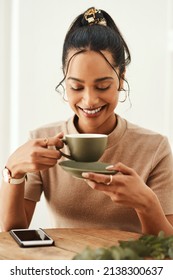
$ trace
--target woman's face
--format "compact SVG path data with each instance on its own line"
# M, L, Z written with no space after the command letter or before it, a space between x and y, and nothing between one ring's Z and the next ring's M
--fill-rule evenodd
M65 82L66 86L66 90L68 101L72 109L78 117L77 128L79 132L88 133L101 133L108 134L114 129L116 122L116 118L114 113L114 109L116 108L118 101L119 94L118 90L119 86L119 80L115 72L101 54L93 51L87 51L78 54L72 58L70 62ZM112 55L107 51L102 52L108 61L113 65ZM72 50L68 55L68 60L76 52ZM116 69L117 73L119 71Z

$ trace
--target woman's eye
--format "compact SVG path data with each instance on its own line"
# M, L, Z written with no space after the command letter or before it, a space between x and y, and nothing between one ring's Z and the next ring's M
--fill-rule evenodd
M75 91L79 91L83 89L82 87L71 87L71 89Z
M110 88L110 84L109 86L103 87L97 87L98 90L104 91L109 89Z

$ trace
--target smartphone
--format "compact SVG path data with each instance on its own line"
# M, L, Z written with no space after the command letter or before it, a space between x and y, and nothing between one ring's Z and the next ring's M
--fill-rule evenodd
M23 247L42 246L49 246L54 244L54 240L46 233L41 229L36 230L34 229L14 229L9 231L11 235L19 245L19 246Z

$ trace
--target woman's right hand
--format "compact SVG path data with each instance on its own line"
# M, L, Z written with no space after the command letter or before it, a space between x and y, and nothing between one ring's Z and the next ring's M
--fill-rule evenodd
M61 155L60 151L56 149L50 149L47 147L51 146L55 146L59 148L59 149L63 147L63 143L61 139L63 138L63 134L62 132L53 137L47 138L39 138L30 140L23 145L18 148L9 158L7 162L6 167L10 170L11 174L12 177L17 179L23 177L26 173L30 172L30 173L47 169L57 164L58 159L60 159Z

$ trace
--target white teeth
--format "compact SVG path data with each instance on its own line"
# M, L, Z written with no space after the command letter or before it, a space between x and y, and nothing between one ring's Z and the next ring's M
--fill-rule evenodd
M99 107L99 108L92 110L83 109L84 112L88 114L92 114L91 115L96 113L100 111L102 107Z

